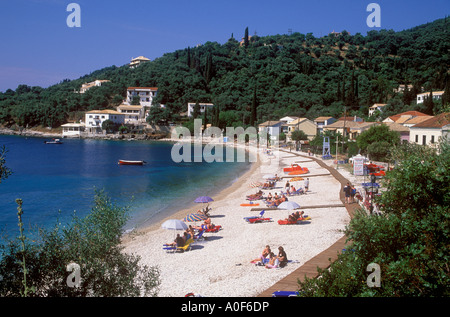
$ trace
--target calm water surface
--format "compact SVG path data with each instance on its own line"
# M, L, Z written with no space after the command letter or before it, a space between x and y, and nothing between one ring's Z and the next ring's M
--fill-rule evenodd
M249 169L251 163L218 163L174 163L171 158L172 143L145 141L116 141L81 139L63 139L63 145L55 145L43 144L48 139L0 135L0 146L5 145L7 149L6 164L14 173L0 183L0 228L17 235L17 206L14 199L19 198L23 199L24 221L28 226L51 227L57 222L68 222L75 211L78 216L85 216L92 207L95 189L104 189L114 202L121 206L130 206L131 218L125 229L148 225L190 205L195 208L193 201L196 197L204 195L212 196L222 188L230 184ZM143 166L122 166L117 164L119 159L134 160L143 160L148 163Z

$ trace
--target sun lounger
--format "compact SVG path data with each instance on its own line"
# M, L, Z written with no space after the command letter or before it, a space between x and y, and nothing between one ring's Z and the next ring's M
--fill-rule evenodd
M187 240L184 246L178 247L180 246L169 246L165 245L163 248L163 250L175 252L183 252L191 249L191 244L194 243L194 239L191 238Z
M217 225L212 228L206 229L203 231L208 232L219 232L217 231L221 230L222 227L219 225Z
M311 217L307 216L302 217L304 218L299 219L296 221L291 221L283 219L284 220L278 220L278 224L281 225L286 225L301 224L306 223L303 221L311 220Z
M299 296L299 292L297 291L275 291L277 292L272 293L272 297L297 297Z
M203 235L205 231L206 230L202 230L196 235L194 235L194 239L195 243L197 241L205 240L205 236L204 238Z
M264 215L265 211L266 210L262 210L259 216L244 217L244 221L245 220L250 223L258 223L267 221L271 221L271 218L263 218L262 216Z

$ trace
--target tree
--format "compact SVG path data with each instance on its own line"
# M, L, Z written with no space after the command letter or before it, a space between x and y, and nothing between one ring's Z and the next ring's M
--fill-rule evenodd
M249 32L248 27L246 27L244 37L244 47L247 48L249 44Z
M0 296L19 296L22 288L21 265L16 261L18 254L25 253L27 278L25 286L33 287L34 291L28 296L41 297L71 297L78 296L83 297L92 296L96 297L129 296L153 296L157 294L159 283L159 271L157 267L147 267L139 264L140 257L122 252L121 239L123 228L128 218L127 209L116 206L102 190L95 194L93 209L90 214L84 218L73 217L72 222L64 227L56 224L53 230L39 229L39 242L31 243L26 239L24 252L20 250L16 239L6 244L1 245L2 253L0 259ZM69 287L67 283L68 277L67 266L71 263L77 263L81 269L80 276L80 287Z
M250 126L254 126L256 122L257 118L257 99L256 92L256 88L255 86L253 93L252 103L251 110L250 122Z
M295 141L296 143L296 150L300 149L299 148L299 141L303 140L307 140L308 138L305 132L301 130L296 130L291 133L291 139Z
M2 180L6 179L10 174L11 176L12 172L5 164L6 164L6 159L5 159L7 151L6 147L3 145L0 151L0 185L2 181Z
M448 188L450 177L448 170L450 163L450 147L448 143L441 143L439 154L433 150L424 151L422 146L414 144L407 144L397 148L396 159L400 161L393 170L387 173L383 185L385 189L376 201L382 212L379 216L371 216L361 211L354 216L345 231L348 244L346 248L330 266L329 269L318 270L320 278L307 280L299 283L302 296L332 296L361 297L373 296L382 297L448 297L450 293L448 286L450 275L448 264L450 257L449 242L450 232L448 207L450 202L450 192ZM372 263L380 265L381 287L369 287L367 267Z
M117 131L118 129L117 124L116 124L112 121L108 119L102 122L102 130L104 130L108 133L113 133Z
M363 153L366 153L369 146L376 142L386 142L387 145L391 147L400 143L400 135L398 132L390 130L388 126L383 124L384 125L375 125L371 127L367 130L363 132L357 137L356 141L358 146Z

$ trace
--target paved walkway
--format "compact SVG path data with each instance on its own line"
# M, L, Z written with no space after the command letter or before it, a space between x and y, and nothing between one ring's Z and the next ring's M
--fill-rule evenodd
M297 291L299 288L298 280L304 281L305 277L313 278L318 276L317 267L324 269L330 266L330 260L332 262L336 260L339 253L345 248L347 237L344 236L327 249L314 257L296 270L257 296L260 297L272 297L272 293L278 291ZM344 194L342 189L347 184L348 180L341 175L337 170L329 166L319 159L295 153L298 156L307 158L315 161L322 167L326 169L341 183L340 200L344 203ZM352 218L357 208L359 208L359 204L345 204L345 206L351 218Z

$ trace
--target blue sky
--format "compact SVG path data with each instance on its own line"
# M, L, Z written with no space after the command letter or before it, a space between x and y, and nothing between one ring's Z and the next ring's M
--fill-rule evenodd
M276 1L256 0L165 0L161 1L141 0L0 0L0 92L9 88L16 89L19 84L47 87L66 78L75 79L98 69L112 65L121 66L128 63L132 57L143 55L153 60L168 52L211 41L225 43L232 34L239 40L244 34L244 30L248 26L250 35L256 33L261 36L279 34L287 34L289 29L305 34L311 32L318 38L332 31L348 30L352 35L358 32L364 35L370 30L389 29L399 31L442 18L450 14L450 0L419 1L415 0L281 0ZM369 13L365 10L372 1L381 6L381 28L369 28L365 21ZM66 10L69 3L78 3L81 9L81 28L69 28L65 22L69 14Z

